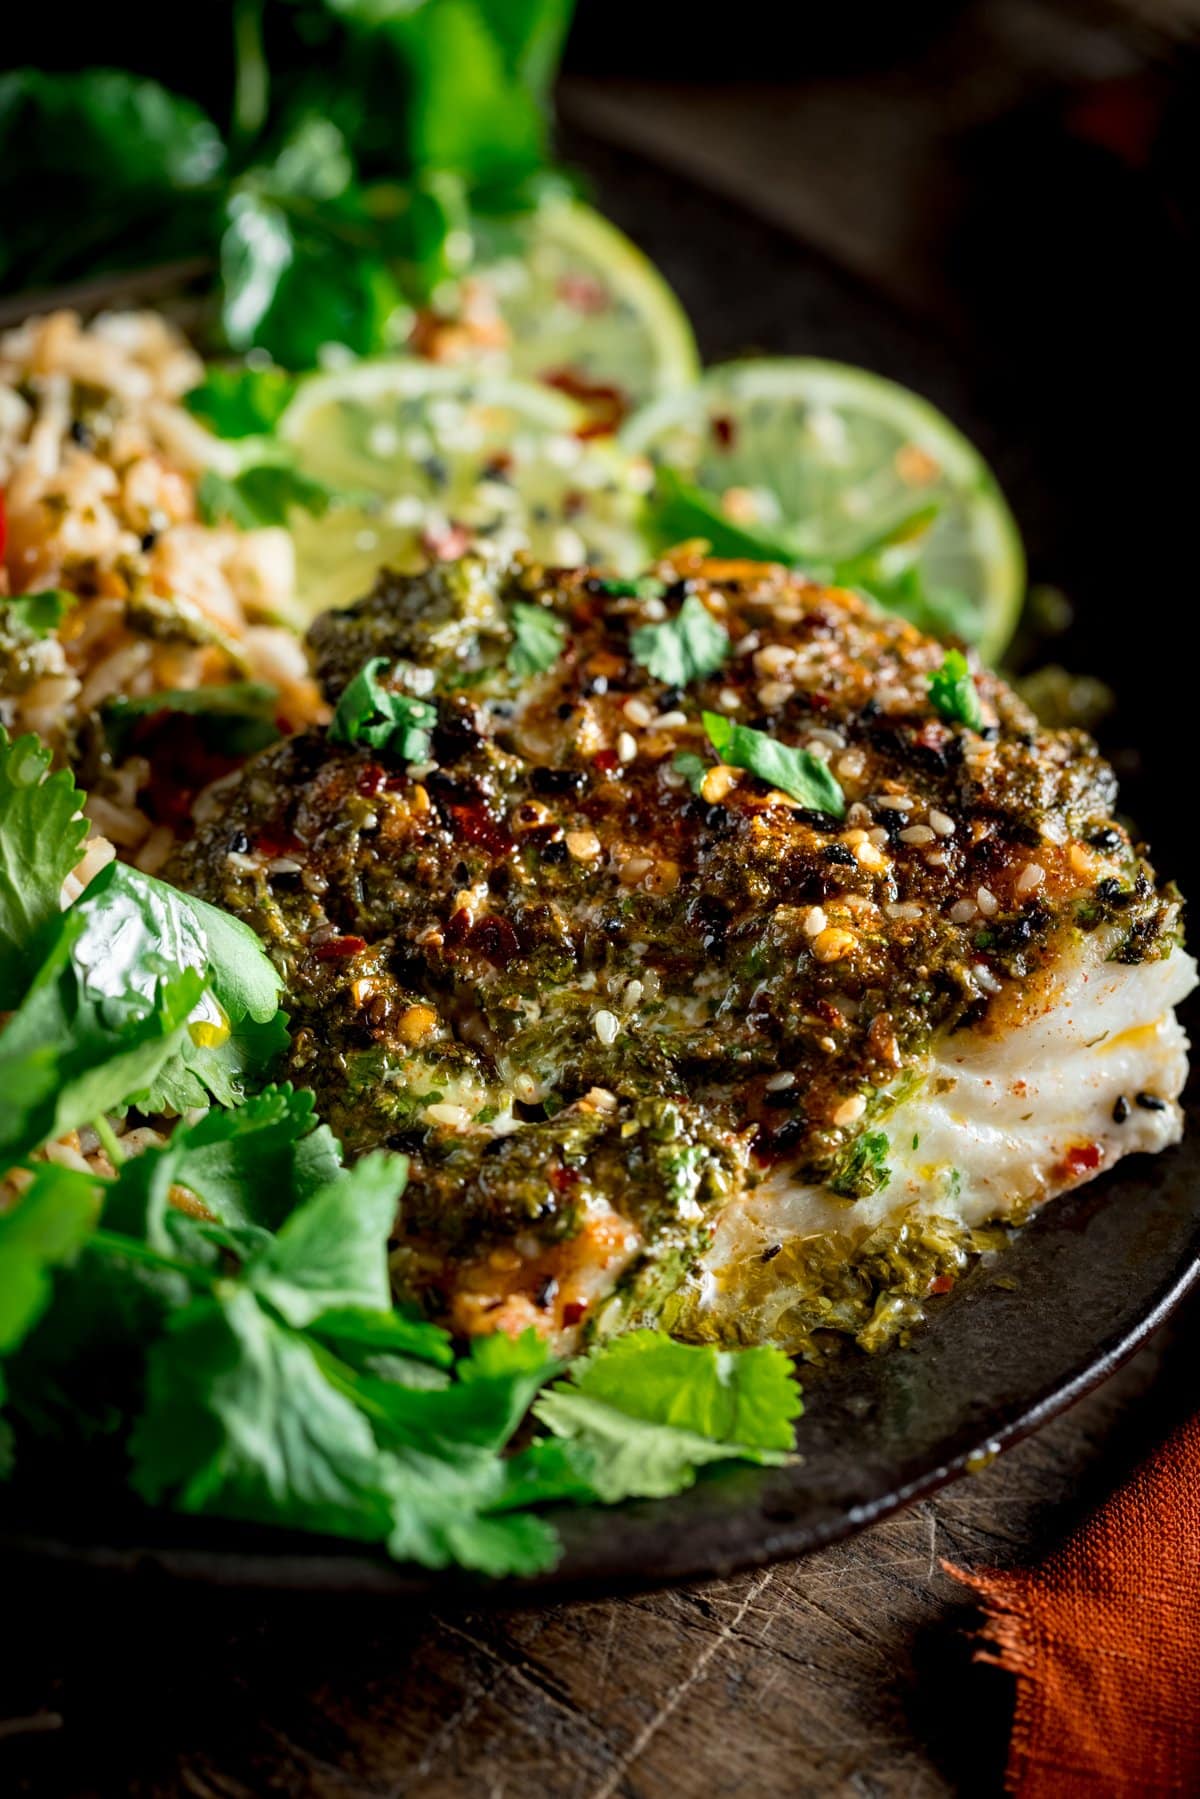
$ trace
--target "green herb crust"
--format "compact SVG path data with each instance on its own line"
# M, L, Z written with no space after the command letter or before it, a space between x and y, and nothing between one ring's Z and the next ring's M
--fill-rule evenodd
M291 1067L354 1153L386 1143L414 1159L396 1246L397 1276L468 1330L522 1321L567 1330L605 1314L609 1299L653 1307L706 1245L719 1206L776 1166L854 1196L882 1183L883 1151L866 1136L874 1097L920 1066L933 1034L1019 1011L1022 986L1057 953L1067 932L1121 924L1115 954L1135 960L1169 953L1179 915L1112 816L1114 777L1083 733L1046 731L995 676L977 674L978 723L943 717L929 694L943 648L855 596L771 567L676 558L644 585L467 559L406 580L386 574L360 604L316 621L310 639L329 701L338 705L367 666L423 696L436 711L423 759L308 732L257 756L170 873L254 926L284 976L295 1025ZM644 661L687 607L689 643L723 632L729 650L683 686L653 678ZM512 651L532 607L562 627L532 664ZM664 1141L695 1158L700 1181L667 1179L660 1166ZM771 751L719 763L716 745L763 742ZM804 772L807 804L780 787L788 769Z

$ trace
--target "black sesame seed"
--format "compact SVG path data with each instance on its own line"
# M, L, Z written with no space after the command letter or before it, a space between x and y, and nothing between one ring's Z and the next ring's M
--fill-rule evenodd
M1128 1101L1124 1095L1119 1095L1113 1104L1111 1117L1115 1123L1122 1124L1127 1120L1130 1110Z
M531 772L531 784L534 792L543 797L561 796L581 793L588 785L587 773L579 769L565 768L538 767Z
M230 837L227 847L228 853L243 855L249 853L251 846L250 837L243 831L239 830Z
M537 1307L544 1309L557 1294L558 1288L558 1280L552 1276L546 1276L535 1291L534 1302Z
M557 840L546 845L542 851L541 858L543 863L549 865L561 864L566 861L568 853L565 841Z
M681 705L683 698L683 691L678 687L672 686L665 689L659 697L659 704L660 710L665 712L677 709Z
M145 533L140 540L140 547L143 552L149 553L155 546L158 540L159 533L152 530Z
M564 720L572 716L575 709L573 703L565 701L560 703L556 709L559 719Z
M1167 1102L1161 1098L1148 1092L1139 1092L1136 1096L1136 1103L1139 1108L1153 1112L1160 1112L1167 1110Z
M763 1094L763 1107L774 1109L787 1108L795 1104L796 1094L788 1088L784 1090L768 1091Z
M76 445L89 450L94 445L94 435L91 429L82 420L73 419L69 428L69 436Z
M849 848L838 843L825 846L823 853L826 860L840 865L856 866L854 856Z
M1087 839L1089 846L1101 852L1109 852L1117 850L1121 847L1121 837L1119 832L1111 827L1104 827L1090 835Z
M780 1242L770 1246L763 1251L761 1257L762 1262L767 1263L775 1259L782 1251L783 1246Z

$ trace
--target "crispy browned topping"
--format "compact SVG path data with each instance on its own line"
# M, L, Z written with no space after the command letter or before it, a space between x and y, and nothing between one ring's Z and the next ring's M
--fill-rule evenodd
M859 599L761 564L704 562L681 555L635 593L581 571L445 566L408 581L384 574L370 597L312 629L319 674L332 701L370 656L418 667L392 679L435 695L439 717L427 763L416 767L308 732L259 755L177 862L175 878L238 912L260 931L287 974L298 1027L293 1066L354 1149L392 1141L418 1157L407 1217L412 1242L484 1246L535 1235L529 1266L550 1240L569 1239L601 1201L635 1223L641 1238L693 1253L706 1208L759 1166L781 1159L826 1179L861 1127L877 1089L894 1084L937 1032L980 1017L1046 958L1064 930L1122 921L1120 954L1158 954L1175 915L1112 816L1114 777L1086 735L1046 731L995 675L978 675L982 729L944 721L927 688L943 647ZM843 817L806 809L749 773L719 764L700 717L707 708L824 760L846 798ZM673 615L693 595L729 635L725 665L681 692L650 678L631 652L630 631ZM548 672L519 679L506 666L513 602L545 605L567 626L563 653Z

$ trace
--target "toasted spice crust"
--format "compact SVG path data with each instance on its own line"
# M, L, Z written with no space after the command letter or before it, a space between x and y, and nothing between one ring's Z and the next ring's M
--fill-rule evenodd
M784 1160L806 1179L828 1179L869 1119L874 1094L903 1077L936 1032L1000 1017L1069 930L1122 921L1119 954L1137 959L1167 953L1178 912L1112 816L1116 782L1088 736L1045 729L996 675L978 673L982 729L943 721L927 695L943 647L860 598L764 564L712 562L680 552L635 589L583 570L502 569L471 559L407 579L385 573L363 602L316 622L309 638L331 702L370 656L388 659L396 684L432 691L439 713L428 764L415 767L308 731L254 757L171 869L176 881L234 910L260 932L287 979L296 1028L292 1067L354 1152L387 1141L416 1158L403 1224L407 1278L448 1295L500 1245L516 1243L535 1321L548 1314L546 1246L568 1242L605 1205L633 1224L630 1270L679 1268L703 1243L713 1209L765 1167ZM708 708L824 759L846 797L843 817L807 810L747 772L719 765L700 717ZM681 692L651 678L631 653L630 632L674 616L690 594L729 634L725 665ZM562 655L545 673L520 678L507 668L513 601L546 605L567 627ZM666 1142L681 1164L646 1178L648 1146Z

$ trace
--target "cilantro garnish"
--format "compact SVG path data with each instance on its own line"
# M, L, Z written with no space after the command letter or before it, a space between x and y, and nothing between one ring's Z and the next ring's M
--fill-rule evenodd
M0 1009L13 1007L20 999L37 964L36 944L45 925L58 914L61 885L80 858L89 827L82 815L83 798L67 770L48 775L51 753L31 734L11 742L0 726Z
M529 676L547 672L559 660L566 638L566 629L562 620L541 605L516 600L510 608L509 619L514 639L507 656L507 665L512 672L520 676Z
M297 377L276 366L252 367L236 364L208 364L203 382L184 396L183 405L223 439L243 439L272 431L293 397L298 384Z
M345 688L338 701L328 732L333 741L385 750L403 761L420 762L426 759L430 746L430 735L438 717L435 704L383 685L378 676L391 665L384 657L371 658Z
M43 640L56 632L67 612L77 601L77 595L62 589L51 589L38 592L7 596L0 600L0 613L25 636L37 640Z
M829 1182L831 1190L843 1197L854 1199L867 1197L886 1185L891 1173L886 1161L889 1148L889 1140L883 1131L862 1133L850 1146L839 1162Z
M304 474L283 461L271 460L246 466L231 476L210 468L204 472L197 487L197 509L202 522L212 525L228 521L245 530L287 524L290 511L300 510L321 516L339 496L331 487Z
M715 672L727 658L730 647L728 634L696 596L688 594L676 616L661 622L641 626L631 634L630 643L634 658L656 679L669 686L681 687Z
M767 733L739 724L719 714L706 711L701 714L709 739L725 764L748 771L800 803L805 808L840 818L845 810L844 794L825 762L806 750L781 744Z
M979 695L967 660L961 651L953 649L947 652L941 666L929 676L928 689L930 699L936 711L946 722L958 722L971 729L978 730L983 722Z

